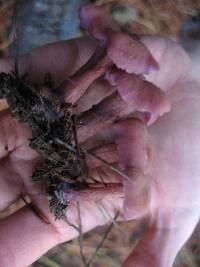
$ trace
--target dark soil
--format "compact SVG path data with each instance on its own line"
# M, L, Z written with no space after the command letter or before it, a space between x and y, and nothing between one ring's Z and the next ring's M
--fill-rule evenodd
M16 73L0 73L0 98L6 98L13 116L19 121L28 124L32 131L32 137L30 141L30 147L38 152L43 158L42 162L38 164L32 176L33 181L40 181L44 182L50 201L50 209L54 214L56 219L61 219L64 215L69 202L64 198L62 193L64 189L72 189L77 190L87 188L87 184L85 178L87 175L87 167L85 161L84 154L79 147L76 134L76 119L73 113L73 106L69 103L63 103L52 93L54 84L51 74L46 75L43 86L35 86L28 84L26 80L27 74L20 78Z

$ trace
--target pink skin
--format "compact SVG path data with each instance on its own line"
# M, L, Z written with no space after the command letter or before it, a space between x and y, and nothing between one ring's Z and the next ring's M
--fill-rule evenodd
M141 74L146 73L160 69L158 64L144 44L141 44L138 39L132 37L127 34L120 32L120 26L112 19L110 15L105 12L99 7L97 7L91 4L86 4L81 6L80 13L80 19L81 25L90 35L99 40L107 44L107 53L111 61L119 68L124 70L129 73Z
M168 267L172 266L175 256L191 234L199 219L200 189L199 177L200 125L198 115L200 111L199 94L199 84L189 77L190 68L187 56L179 46L168 40L150 37L143 37L143 42L160 65L160 71L145 76L147 79L165 91L172 106L171 110L148 128L149 135L147 134L146 126L137 120L127 120L115 126L119 162L121 166L133 180L124 182L124 187L126 195L128 217L146 217L149 221L149 226L141 241L122 266L151 267ZM41 211L49 221L50 225L44 224L32 211L25 207L0 222L0 261L2 266L11 267L21 267L29 265L53 246L71 239L77 236L77 232L62 221L54 221L53 217L48 210L48 202L41 192L41 188L31 182L30 177L38 157L38 155L28 147L27 139L30 135L30 130L25 126L17 122L6 112L1 112L0 117L1 126L0 137L0 153L1 157L0 178L0 209L2 210L18 199L21 193L28 192L31 196L33 202ZM68 42L59 43L38 49L20 59L20 68L21 72L26 69L30 74L29 79L39 81L46 72L55 72L57 82L74 72L79 66L83 64L94 51L96 43L87 38ZM83 230L87 231L106 222L91 201L83 201L81 205L81 213L83 217ZM119 196L108 196L102 201L112 215L118 210L123 211L123 199ZM77 213L74 205L72 204L67 214L70 221L77 223ZM8 61L4 60L0 64L1 71L8 71L11 67ZM121 178L108 170L107 174L111 181ZM91 101L86 93L85 102L93 104L94 94ZM96 83L94 92L102 87L101 83ZM137 132L144 138L138 144ZM105 90L101 96L104 97Z

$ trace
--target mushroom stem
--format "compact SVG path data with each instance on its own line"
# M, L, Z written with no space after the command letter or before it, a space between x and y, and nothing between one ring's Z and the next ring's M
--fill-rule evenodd
M77 119L77 121L79 121L80 126L78 129L78 139L80 143L82 143L107 127L110 127L113 122L122 117L130 113L130 109L126 103L127 102L123 101L117 92L114 92L113 94L106 98L98 104L94 106L89 110L80 115Z
M106 48L104 44L100 44L96 49L94 53L86 63L75 73L71 76L67 78L60 84L58 88L54 89L55 93L59 94L62 102L67 102L73 104L75 103L84 95L91 83L99 77L103 75L106 71L112 64L111 60L109 58L106 54Z
M114 194L116 196L123 196L123 184L121 183L111 183L103 184L103 185L100 183L90 183L88 187L88 188L77 190L79 191L75 191L67 188L65 189L63 189L63 197L67 202L88 201L95 201L100 200L106 197L107 196L112 195L113 198Z

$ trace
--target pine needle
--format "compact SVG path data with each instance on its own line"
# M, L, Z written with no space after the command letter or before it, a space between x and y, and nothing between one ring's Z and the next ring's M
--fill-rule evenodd
M96 256L99 250L100 250L104 243L107 238L108 235L111 231L114 225L113 222L108 226L108 227L104 234L102 239L96 248L95 251L88 262L86 266L86 267L90 267ZM119 212L117 212L113 219L115 221L116 221L119 215Z
M105 207L101 201L101 200L97 201L96 200L97 207L98 205L99 210L101 210L101 213L107 215L103 217L106 217L110 219L108 220L111 220L114 225L120 232L124 237L127 241L129 239L128 235L123 228L119 225L117 221L113 219L113 218L109 212Z
M78 217L79 231L79 235L78 239L79 241L79 246L81 258L82 262L84 266L85 267L87 267L87 264L85 256L83 250L83 238L82 225L81 214L80 209L80 205L78 201L77 204Z
M37 261L40 263L46 265L44 266L53 267L63 267L61 265L49 258L45 256L43 256Z
M97 155L91 151L89 150L88 150L83 151L87 154L88 154L100 161L106 166L113 171L119 174L125 178L126 179L132 182L132 179L128 176L122 171L117 168L107 161L101 157ZM75 153L76 153L76 150L72 147L64 142L58 138L55 139L55 140L57 143L62 145L72 152Z

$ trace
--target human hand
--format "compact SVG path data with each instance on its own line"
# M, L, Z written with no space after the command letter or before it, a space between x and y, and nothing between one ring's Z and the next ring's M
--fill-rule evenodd
M8 256L1 257L9 261L4 265L9 266L25 266L37 258L53 246L59 243L75 237L77 233L63 222L55 222L48 210L48 204L44 197L40 194L40 190L30 182L30 177L38 156L31 150L25 140L30 136L30 131L26 127L19 124L14 119L3 114L2 124L8 119L13 126L12 131L8 129L8 132L2 136L2 156L3 160L2 175L7 179L2 182L1 188L5 191L12 188L12 192L6 195L2 201L2 208L15 201L22 191L30 193L34 203L47 218L51 223L51 225L46 225L32 213L29 209L25 208L1 222L1 231L2 245L1 253ZM93 50L96 43L86 39L73 42L57 44L57 47L53 46L40 50L40 57L36 56L38 52L33 52L31 56L25 56L21 61L21 71L23 74L23 68L30 73L30 80L39 80L43 73L52 72L52 65L56 74L57 81L63 79L70 71L72 72L82 64L89 56ZM160 65L160 71L147 77L149 79L167 91L175 86L176 80L183 79L185 85L190 78L186 79L187 69L188 64L186 56L183 51L174 44L166 40L154 38L144 38L145 41ZM84 232L98 225L105 222L98 213L94 205L85 201L81 212L88 215L83 217ZM149 216L157 221L157 211L162 211L163 203L167 203L168 199L168 193L164 194L166 197L166 202L157 202L157 198L160 193L160 189L153 195L157 195L152 200L156 200L149 211L145 215ZM158 147L162 142L156 143L160 140L157 136L160 130L156 130L165 117L149 128L151 138L155 141L150 143L152 144L153 155L159 155L160 151L158 148L154 154L154 146ZM181 66L179 70L171 72L173 61L162 59L156 55L155 50L161 54L164 49L167 55L175 55ZM122 207L122 200L118 198L113 201L108 197L107 202L105 199L105 204L112 213ZM70 220L77 222L77 215L73 207L68 211ZM154 164L147 176L152 177L155 166L159 166L158 160L153 160ZM144 265L136 251L136 257L130 261L135 260L139 262L140 266ZM172 104L176 97L182 96L182 92L174 96L169 94ZM12 153L5 152L6 143L12 144L10 145ZM22 178L17 178L14 186L10 186L13 182L12 177L17 177L15 173ZM79 51L79 61L75 56L79 46ZM25 238L22 245L20 241L22 234ZM8 69L10 65L4 62L4 68ZM162 185L162 178L155 182ZM23 252L22 247L26 247L26 256ZM154 184L154 179L149 179L150 184ZM98 89L102 88L102 83L98 83ZM118 141L120 147L121 137L119 134ZM49 53L51 56L51 61L47 60ZM33 234L39 237L38 239L33 239ZM37 65L41 67L37 69L33 67ZM121 152L122 158L124 153L122 148ZM70 61L70 66L65 64ZM126 130L128 125L123 125ZM23 230L18 226L23 225ZM17 130L14 134L13 128ZM170 81L167 76L171 76ZM130 147L130 143L126 144ZM9 172L7 176L5 172Z

